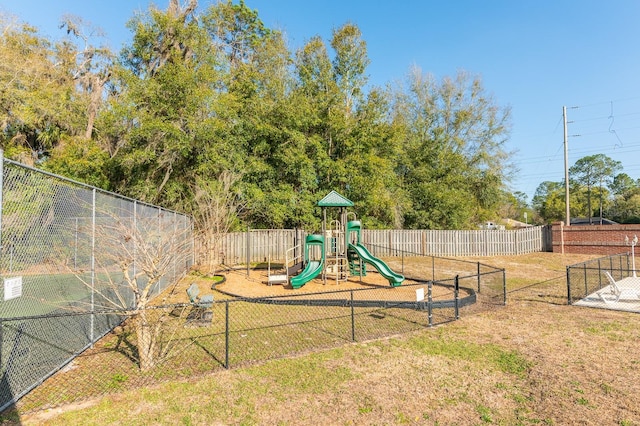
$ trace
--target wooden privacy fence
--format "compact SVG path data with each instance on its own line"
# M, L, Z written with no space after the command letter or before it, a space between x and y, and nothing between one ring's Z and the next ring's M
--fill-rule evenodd
M400 256L440 256L444 257L514 255L545 251L551 251L551 231L546 225L515 230L464 230L460 231L436 230L363 230L361 240L366 245L371 246L375 255L387 257ZM271 229L229 233L222 236L215 250L220 262L229 265L280 261L284 259L286 250L302 245L306 232L298 229ZM202 250L202 246L198 245L197 251ZM197 258L203 257L200 252Z
M438 230L364 230L362 237L363 243L375 247L377 255L382 256L414 255L427 256L481 256L516 255L534 252L549 251L551 247L550 233L547 227L540 226L513 230L464 230L460 231Z
M212 244L214 252L212 257L220 264L233 265L284 260L286 251L293 247L299 246L306 235L305 231L298 229L263 229L257 230L251 229L247 231L227 233L219 237L217 242ZM210 258L202 251L207 249L207 245L197 238L195 244L196 260Z

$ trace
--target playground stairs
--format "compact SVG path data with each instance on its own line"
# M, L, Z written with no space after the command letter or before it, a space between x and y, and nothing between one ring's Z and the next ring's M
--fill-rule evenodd
M282 272L271 275L269 275L267 282L270 286L274 284L286 284L288 281L288 277L294 276L298 274L303 268L303 262L299 262L287 268L287 270Z
M349 267L351 275L358 276L366 276L366 264L358 255L354 250L348 250L348 259Z
M327 265L325 270L328 275L335 277L339 281L347 281L349 276L350 267L348 261L345 257L339 257L337 258L329 256L326 260L326 265Z

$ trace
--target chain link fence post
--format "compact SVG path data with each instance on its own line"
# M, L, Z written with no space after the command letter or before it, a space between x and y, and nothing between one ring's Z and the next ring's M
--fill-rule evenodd
M354 300L354 294L353 290L350 291L351 319L351 337L353 342L357 341L356 340L355 331L355 321Z
M583 265L584 284L584 293L585 295L589 294L588 286L587 271L587 267L585 262Z
M507 295L506 276L506 270L504 269L502 269L502 277L503 297L503 306L506 306L507 302Z
M454 297L455 315L455 319L458 320L459 318L459 275L456 275L454 283Z
M96 229L96 190L94 187L92 190L92 225L91 248L91 292L90 299L91 297L90 308L91 313L90 320L90 344L93 349L94 341L95 313L94 315L95 307L95 251Z
M3 209L4 191L4 152L2 148L0 148L0 271L2 270L3 262L2 258L4 249L3 228L3 215L4 207Z
M225 303L225 368L228 369L230 368L229 355L230 355L229 340L229 336L230 332L229 327L230 320L229 315L229 303L228 299Z
M566 268L566 272L567 292L567 297L568 305L572 305L571 286L571 276L570 269L571 271L571 266L567 266Z
M172 282L175 282L176 278L176 267L177 257L173 257L172 262ZM173 213L173 235L176 235L177 231L177 219L176 221L177 216L175 210Z
M433 281L429 281L428 284L427 304L428 316L428 327L432 327L433 325L433 296L432 291Z
M133 272L132 271L133 276L137 276L137 239L134 239L133 244L133 262L132 266ZM133 201L133 232L135 233L138 227L137 220L137 212L138 206L137 201Z

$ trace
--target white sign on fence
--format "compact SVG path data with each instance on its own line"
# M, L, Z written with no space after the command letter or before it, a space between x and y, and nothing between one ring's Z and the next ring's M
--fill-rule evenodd
M424 288L419 288L415 290L416 292L416 301L419 302L424 300Z
M17 276L19 277L4 278L4 300L6 301L12 299L17 298L22 296L22 276Z

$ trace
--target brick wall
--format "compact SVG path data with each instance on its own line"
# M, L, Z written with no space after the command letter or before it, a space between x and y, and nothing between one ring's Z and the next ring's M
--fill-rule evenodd
M625 244L625 236L628 236L629 240L633 239L634 235L640 236L640 224L622 225L580 225L566 226L561 222L557 222L552 225L552 244L554 253L598 254L609 255L630 252L632 247Z

